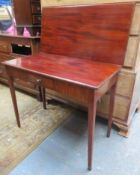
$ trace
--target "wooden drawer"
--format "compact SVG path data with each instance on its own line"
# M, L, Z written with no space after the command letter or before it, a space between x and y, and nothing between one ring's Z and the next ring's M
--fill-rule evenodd
M125 97L127 97L131 99L132 95L135 82L136 76L136 74L134 72L130 71L129 71L122 69L120 73L119 74L117 84L116 93L117 95L121 95Z
M4 53L10 52L10 48L8 44L4 42L0 41L0 52L6 52Z
M140 3L137 3L135 9L134 15L131 28L130 34L135 35L139 35L140 33Z
M37 13L41 13L41 6L38 4L36 3L31 5L32 12L33 14Z
M129 120L131 120L131 118L133 115L137 107L139 106L140 102L140 68L139 71L138 70L135 80L136 78L135 83L135 84L133 92L133 96L131 101L130 114L131 114Z
M31 82L28 82L18 79L15 80L15 85L16 85L26 88L35 89L36 88L35 84Z
M136 75L135 74L135 79L134 88L132 92L132 98L129 99L129 98L123 96L115 95L115 105L113 115L114 118L119 119L125 122L127 121L129 123L131 120L133 116L136 109L140 103L140 69ZM98 103L97 110L98 114L101 114L103 116L108 116L109 110L109 94L106 94ZM129 81L127 80L126 80L124 81ZM124 90L123 91L125 94Z
M39 15L33 15L33 24L41 24L41 16Z
M115 98L115 104L113 113L113 117L116 118L123 120L127 120L126 119L129 113L130 101L130 100L124 97L123 97L116 95ZM102 114L100 115L108 116L109 110L109 100L110 96L109 95L105 95L99 102L97 106L97 111L99 115Z
M33 73L29 75L29 73L25 71L17 69L14 69L9 67L8 70L9 75L14 75L12 76L16 79L22 80L28 82L30 82L36 86L39 85L41 85L49 89L56 91L62 95L67 98L69 98L73 99L73 100L83 104L87 105L88 101L89 93L89 89L84 89L86 88L77 85L77 86L74 85L70 83L66 82L60 82L60 80L55 80L57 79L47 77L43 77L37 74L35 74Z
M63 97L67 99L68 98L77 102L80 104L84 104L87 105L88 99L87 100L88 94L88 90L84 88L79 86L75 86L70 83L66 82L63 82L63 84L58 80L57 80L50 78L45 78L38 76L40 75L35 75L33 74L28 77L28 81L29 81L36 84L40 82L41 84L51 90L53 90L61 94L62 96L63 94ZM26 75L25 77L27 77ZM83 95L84 93L84 97Z
M139 37L135 36L130 36L132 37L129 37L127 48L124 62L124 67L132 68L135 69L136 67L136 63L138 58L137 55L139 43L139 39L140 41Z

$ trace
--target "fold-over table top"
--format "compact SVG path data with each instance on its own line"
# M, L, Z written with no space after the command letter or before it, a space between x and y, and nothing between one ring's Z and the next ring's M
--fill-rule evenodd
M45 54L41 53L35 56L29 56L25 58L21 57L21 58L14 59L9 61L5 61L4 64L13 67L23 70L24 70L49 77L61 80L65 80L65 81L84 86L93 88L97 88L103 84L107 79L109 79L119 71L121 67L122 66L118 65L106 63L97 62L89 59L85 59L75 58L64 56L49 54Z
M25 70L53 78L73 83L92 88L97 88L102 85L105 81L109 79L120 70L121 65L123 65L127 46L128 38L132 20L134 9L134 3L123 3L121 4L107 4L88 6L81 6L59 7L52 7L44 8L42 12L42 27L41 36L40 53L35 56L30 56L23 58L19 58L10 61L6 61L4 64L20 69Z

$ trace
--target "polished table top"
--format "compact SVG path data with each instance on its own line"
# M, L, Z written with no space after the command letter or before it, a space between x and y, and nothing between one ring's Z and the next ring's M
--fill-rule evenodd
M18 58L13 60L4 62L4 64L14 67L18 68L46 76L54 78L63 80L84 86L92 88L98 88L108 79L109 79L119 71L121 67L120 65L111 64L98 62L91 60L87 59L75 58L64 56L49 54L39 53L41 54L39 54L35 56L30 56L22 58Z

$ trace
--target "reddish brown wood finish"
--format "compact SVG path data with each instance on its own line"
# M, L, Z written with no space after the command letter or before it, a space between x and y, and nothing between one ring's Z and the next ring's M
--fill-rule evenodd
M70 58L65 56L46 54L39 54L36 56L30 56L25 59L21 58L19 58L4 62L8 65L18 68L41 74L45 76L50 77L72 83L81 85L86 87L95 88L99 88L103 83L109 79L114 75L120 70L121 66L113 64L97 62L90 60L83 59L77 58Z
M21 127L19 115L18 109L16 96L15 91L14 85L13 82L13 77L9 76L8 77L10 90L13 104L14 109L16 117L16 119L18 127Z
M42 98L43 104L43 108L46 109L47 109L46 104L46 92L44 87L41 87L41 89L43 100Z
M128 35L131 23L131 19L133 14L134 6L131 4L110 4L108 5L106 4L104 5L69 7L43 8L43 12L42 21L41 46L41 50L47 53L63 55L72 57L87 58L97 61L118 64L122 65L124 61L125 50L127 45Z
M114 88L116 84L119 71L124 59L125 51L127 43L129 30L134 7L131 3L124 4L91 6L52 8L47 8L43 10L43 16L41 44L41 53L35 56L30 56L26 58L20 58L10 61L4 62L9 78L9 83L18 125L19 127L19 116L13 83L15 78L17 78L39 84L41 87L51 89L56 91L69 98L71 98L78 102L80 101L84 104L88 106L88 169L91 170L92 166L93 149L94 135L96 112L96 106L97 102L105 93L111 89L111 97L110 102L111 104L109 121L108 122L108 130L107 135L110 136L112 121L112 113L114 105ZM44 89L42 89L42 95L44 98ZM45 100L43 97L44 109L45 107Z
M95 124L96 116L96 112L97 98L96 91L92 92L94 93L90 93L89 99L88 112L88 169L91 170L92 170L92 158L93 152L94 136Z

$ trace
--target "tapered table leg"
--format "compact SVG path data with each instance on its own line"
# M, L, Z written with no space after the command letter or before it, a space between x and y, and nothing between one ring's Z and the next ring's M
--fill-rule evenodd
M46 92L44 87L40 88L42 89L41 92L42 90L42 95L43 107L45 109L47 109L46 104Z
M16 117L17 124L19 128L21 127L19 115L17 104L16 96L15 91L15 89L12 77L8 76L8 80L11 94L13 105Z
M39 84L37 87L39 92L38 99L38 100L42 102L43 101L42 92L42 88Z
M88 170L92 170L92 166L93 152L94 136L95 123L96 117L96 104L97 102L95 93L91 94L89 102L88 111Z
M116 84L113 86L112 87L110 90L110 106L109 113L108 124L107 137L111 137L110 136L112 125L112 120L113 122L112 118L113 120L113 115L114 103L115 99L114 101L115 95Z

